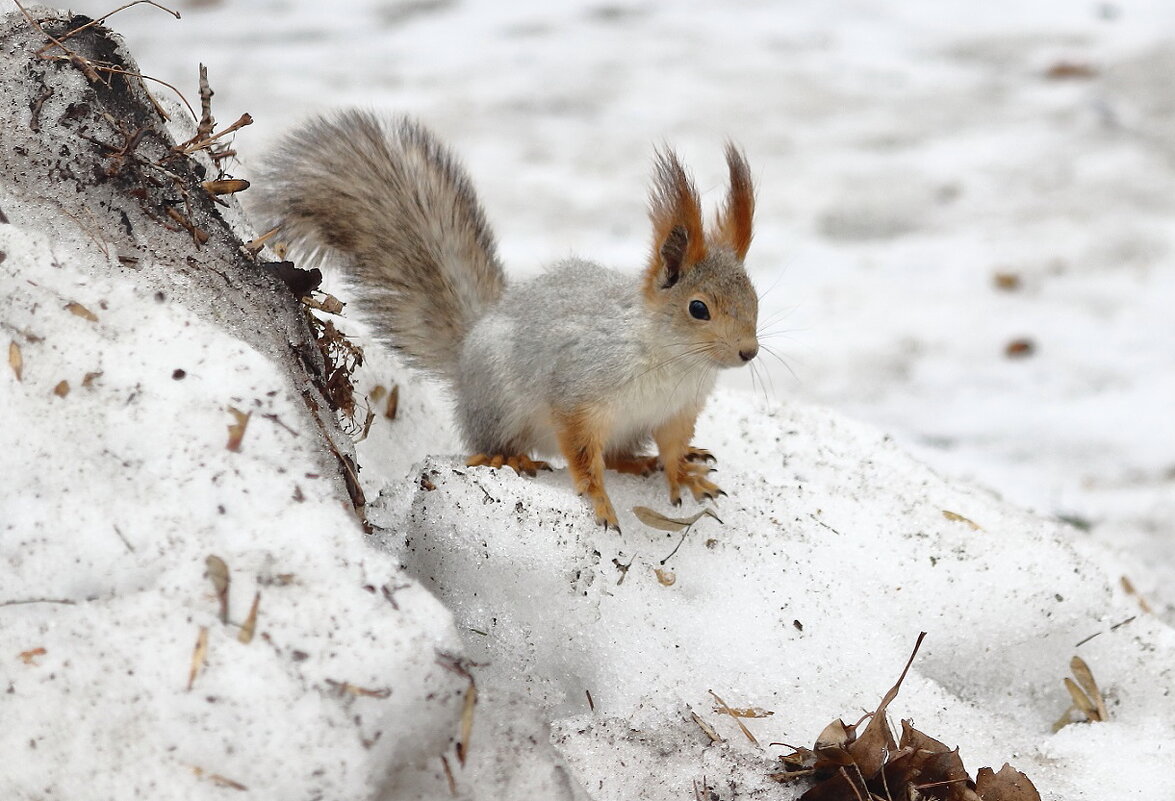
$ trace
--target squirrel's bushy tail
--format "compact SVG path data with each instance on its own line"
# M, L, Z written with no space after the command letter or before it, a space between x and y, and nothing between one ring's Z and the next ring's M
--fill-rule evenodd
M504 278L493 237L470 182L455 158L423 127L408 118L385 119L360 111L346 111L329 118L316 118L287 137L265 167L257 209L268 222L280 228L281 237L308 258L329 257L352 277L361 301L378 332L418 367L450 378L455 371L461 343L475 320L502 294Z

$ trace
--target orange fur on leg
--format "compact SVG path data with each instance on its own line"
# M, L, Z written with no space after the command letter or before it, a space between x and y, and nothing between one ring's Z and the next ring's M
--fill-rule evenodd
M570 474L577 490L591 500L597 521L604 525L606 529L610 526L620 532L617 515L604 489L604 445L607 420L602 420L598 411L594 413L590 410L577 410L568 413L555 415L556 431L560 448L567 461Z
M648 476L660 469L659 458L654 456L619 455L621 456L608 456L605 460L606 467L617 472L643 476Z
M724 492L704 476L711 470L704 465L695 463L690 460L708 452L693 448L689 444L693 436L699 408L692 407L684 410L653 432L660 455L660 460L664 467L672 504L677 505L681 504L681 487L689 489L697 501L705 498L714 499Z

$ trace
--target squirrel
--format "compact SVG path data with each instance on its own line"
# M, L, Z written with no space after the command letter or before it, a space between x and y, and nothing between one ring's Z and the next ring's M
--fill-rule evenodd
M531 457L562 454L576 489L591 501L597 522L620 531L616 512L603 486L606 468L645 476L663 468L672 504L680 505L683 488L700 501L726 494L707 478L713 455L691 444L697 418L721 368L742 366L756 357L758 298L743 264L751 241L755 196L749 167L740 149L728 142L729 191L712 227L704 229L698 191L674 152L666 147L656 152L651 194L652 250L642 275L629 275L580 258L566 258L530 280L507 283L496 253L496 242L468 176L449 150L415 120L350 110L314 119L287 135L264 166L258 208L289 246L311 258L328 257L348 274L378 337L400 352L409 364L446 381L452 388L460 431L473 454L467 465L509 466L531 476L548 465ZM652 441L658 456L643 453Z

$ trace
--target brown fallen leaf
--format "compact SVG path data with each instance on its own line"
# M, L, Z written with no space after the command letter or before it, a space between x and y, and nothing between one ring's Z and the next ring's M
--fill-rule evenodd
M70 389L68 381L62 380L56 384L53 390L53 394L61 398L66 397L69 393Z
M395 420L398 412L399 394L399 389L398 385L393 385L388 395L387 402L385 406L384 416L390 420Z
M229 616L229 591L231 580L227 565L219 556L209 555L206 559L206 575L212 583L220 606L220 619L223 624L227 624Z
M1064 676L1063 683L1073 703L1052 726L1054 732L1073 722L1082 722L1071 715L1075 712L1079 712L1085 722L1097 722L1107 720L1109 716L1102 694L1088 666L1080 657L1074 656L1069 664L1076 680Z
M1050 66L1045 73L1045 77L1050 80L1056 80L1091 79L1097 75L1097 71L1090 64L1068 61L1058 61Z
M102 371L96 371L94 372L87 372L83 377L82 386L86 388L90 388L95 380L103 374Z
M92 322L98 322L98 317L84 306L79 303L70 301L64 308L75 315Z
M464 765L468 756L478 692L471 675L470 681L466 691L460 726L460 734L456 747L456 751L460 764Z
M773 711L761 709L756 707L744 708L733 708L729 707L723 708L715 706L714 711L716 713L730 715L734 717L747 718L764 718L774 715Z
M228 442L226 446L228 450L235 452L239 452L248 423L251 416L251 412L245 413L233 407L228 407L228 411L234 418L236 422L228 426L229 436Z
M993 283L996 288L1005 291L1014 291L1019 289L1022 284L1022 279L1018 274L1007 272L995 272L992 277Z
M722 524L721 520L711 508L707 507L687 518L671 518L647 507L637 506L632 508L634 515L643 523L653 528L671 532L678 532L691 526L704 516L710 516Z
M23 357L20 347L16 341L10 341L8 357L9 364L18 382L22 380L23 368Z
M1073 656L1070 663L1070 669L1079 684L1086 694L1094 703L1097 720L1104 721L1109 719L1108 711L1105 705L1103 695L1098 686L1087 663L1080 656Z
M1034 785L1024 774L1005 763L998 773L987 767L980 768L976 775L975 792L982 801L1040 801L1040 796Z
M1005 355L1010 358L1025 358L1034 354L1036 350L1036 345L1031 339L1023 338L1019 338L1011 341L1005 346Z
M369 401L373 404L377 404L387 393L387 388L380 384L376 384L368 394Z
M887 707L896 697L926 635L925 631L921 632L917 639L912 653L896 683L886 694L870 719L864 732L853 742L847 745L848 752L866 779L871 779L879 773L885 762L886 754L893 751L896 745L886 717Z
M19 654L19 658L27 665L37 665L36 658L37 657L45 655L48 651L43 647L37 647L32 649L24 651Z
M1152 610L1145 597L1138 593L1134 586L1128 577L1124 575L1120 578L1121 586L1127 594L1135 598L1141 610L1145 613L1150 614Z
M738 716L733 714L733 710L728 706L724 700L711 690L708 690L709 694L713 697L720 707L723 714L726 714L733 718L746 738L755 746L761 748L761 745L755 737Z
M952 511L947 510L943 510L942 513L945 518L950 521L963 523L969 527L974 531L980 531L984 529L980 526L970 519Z
M201 186L206 191L214 195L221 195L232 194L246 190L250 185L249 181L242 179L215 179L202 182Z
M374 689L362 687L348 682L341 682L329 679L325 679L326 683L336 690L339 694L343 694L364 697L371 697L383 699L390 697L392 691L388 688L382 688Z

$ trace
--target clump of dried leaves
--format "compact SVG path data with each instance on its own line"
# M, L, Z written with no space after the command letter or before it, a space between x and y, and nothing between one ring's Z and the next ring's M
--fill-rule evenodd
M777 781L786 782L805 777L816 778L816 783L801 796L802 801L921 801L928 798L937 801L1040 801L1040 796L1028 778L1007 764L998 772L982 767L973 781L967 773L957 750L915 729L908 720L903 720L901 736L896 742L886 716L887 707L895 698L924 637L922 632L900 677L868 719L863 731L857 733L861 723L847 724L838 719L829 724L817 738L813 749L793 748L793 753L780 757L786 769L770 776Z

